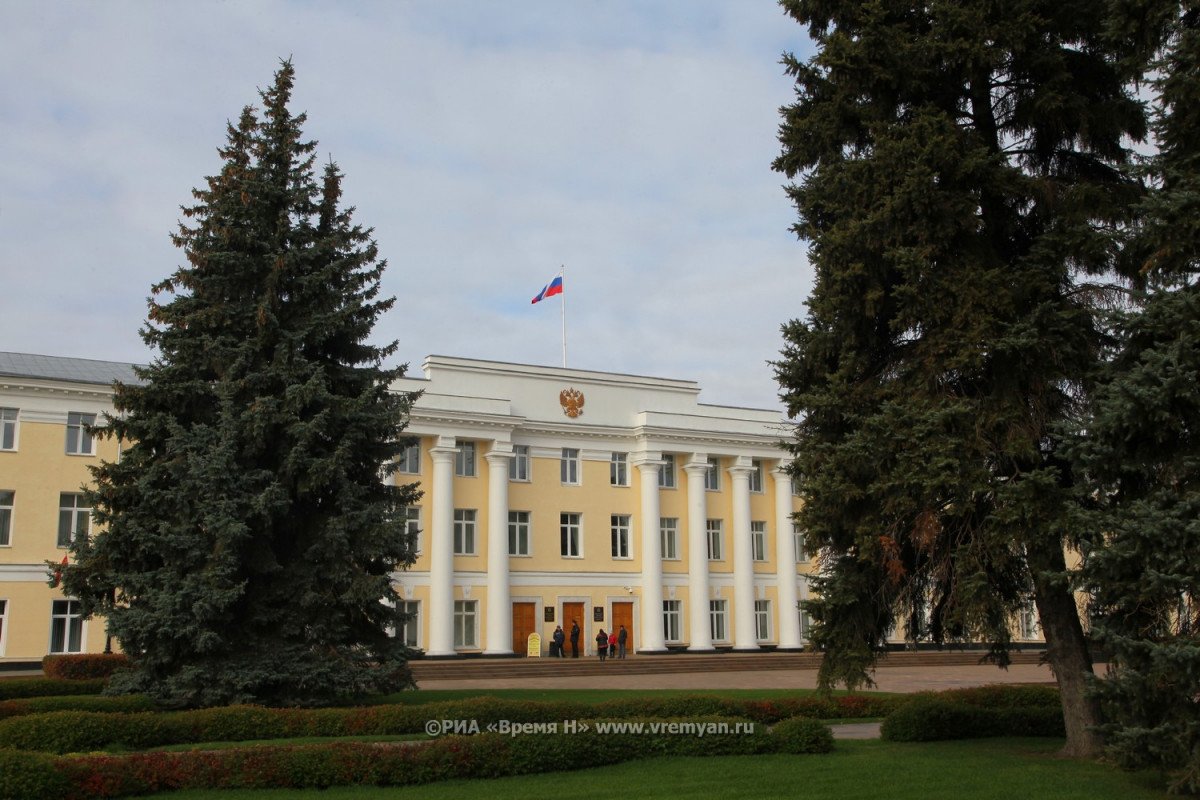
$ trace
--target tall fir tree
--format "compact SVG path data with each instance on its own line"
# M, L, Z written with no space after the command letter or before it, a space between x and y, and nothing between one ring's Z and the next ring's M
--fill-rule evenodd
M1111 230L1125 219L1138 184L1124 176L1129 141L1146 137L1145 114L1133 91L1138 59L1105 34L1105 16L1092 0L935 0L925 3L842 0L783 0L787 13L807 27L819 50L811 60L784 59L796 82L797 102L783 110L777 169L795 181L789 188L816 277L805 318L784 326L785 348L776 368L783 399L798 423L791 444L809 552L824 554L809 609L815 622L811 641L826 651L820 683L863 684L899 617L909 633L939 642L980 637L992 644L991 658L1005 664L1014 618L1035 603L1063 701L1068 755L1098 753L1098 706L1085 690L1093 669L1063 552L1077 541L1069 516L1073 477L1055 426L1078 411L1103 340L1082 278L1112 269L1116 248Z
M1109 657L1109 674L1097 686L1104 707L1109 750L1126 766L1161 768L1173 773L1173 789L1200 794L1200 223L1200 5L1170 2L1157 4L1168 18L1166 52L1155 69L1157 151L1149 164L1151 192L1141 207L1142 217L1130 231L1127 252L1130 273L1138 277L1132 309L1119 315L1113 354L1074 448L1089 507L1082 521L1091 535L1083 538L1085 587L1091 592L1094 635Z
M319 185L314 170L314 143L302 139L303 116L288 111L295 70L284 61L271 88L261 92L262 114L248 106L228 131L221 171L198 190L174 239L188 263L154 288L143 339L158 353L149 366L136 370L141 383L117 386L105 434L122 440L120 460L98 466L88 496L101 532L72 546L74 563L62 572L64 590L80 598L85 614L103 614L135 669L113 681L116 690L145 692L171 705L198 706L250 701L286 705L312 704L410 684L404 644L389 634L397 598L389 574L414 560L401 509L420 497L415 485L387 485L413 396L388 390L403 370L382 367L397 345L378 347L367 342L374 323L395 301L377 298L384 263L371 236L340 207L341 175L331 162Z

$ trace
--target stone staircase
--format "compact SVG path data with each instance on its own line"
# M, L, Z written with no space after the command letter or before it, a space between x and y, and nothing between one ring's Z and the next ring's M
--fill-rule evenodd
M587 676L778 670L817 670L822 658L820 653L793 652L781 653L772 652L750 653L719 652L708 654L629 655L625 660L600 661L596 656L563 659L549 658L493 658L471 657L455 659L419 659L409 662L414 678L419 682L423 680L474 680ZM902 667L906 668L963 666L980 664L983 650L891 651L877 662L878 668ZM1010 653L1013 664L1038 664L1042 657L1041 651L1014 652Z

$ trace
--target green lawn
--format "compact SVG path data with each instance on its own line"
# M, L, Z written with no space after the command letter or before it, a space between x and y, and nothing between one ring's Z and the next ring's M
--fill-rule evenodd
M615 796L637 798L718 798L722 800L750 800L762 797L913 800L1132 800L1167 797L1156 774L1125 773L1101 764L1056 758L1061 741L1040 739L1000 739L901 745L877 741L840 741L834 754L814 756L777 756L659 759L633 762L605 768L485 781L456 781L409 788L335 788L317 791L213 791L166 793L152 796L165 800L448 800L482 797L494 800L562 799L609 800Z

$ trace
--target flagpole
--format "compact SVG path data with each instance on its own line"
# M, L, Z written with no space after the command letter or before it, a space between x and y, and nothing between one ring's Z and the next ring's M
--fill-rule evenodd
M560 304L562 324L562 364L563 368L567 368L567 333L565 309L565 300L566 296L565 287L565 265L560 265L560 275L563 279L564 290L560 295Z

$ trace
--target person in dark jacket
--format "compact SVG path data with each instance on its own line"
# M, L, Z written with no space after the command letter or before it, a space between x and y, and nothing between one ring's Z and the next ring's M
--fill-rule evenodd
M597 649L600 661L604 663L608 650L608 636L605 631L601 628L596 636Z
M580 627L577 620L573 620L572 627L570 633L570 641L572 649L572 658L579 658Z
M618 652L618 659L625 659L628 634L625 626L621 625L617 636Z
M564 657L564 649L565 635L561 626L557 626L553 636L553 646L551 656L560 658Z

